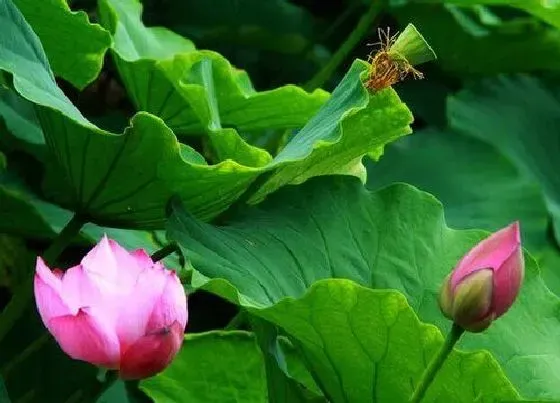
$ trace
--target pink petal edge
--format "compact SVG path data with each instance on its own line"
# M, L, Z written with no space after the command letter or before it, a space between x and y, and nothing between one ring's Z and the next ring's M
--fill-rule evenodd
M147 328L148 332L157 329L168 326L176 320L181 326L184 331L188 320L188 307L186 294L184 288L175 272L166 270L166 283L164 288L153 308Z
M135 287L132 290L125 298L126 303L121 304L118 314L118 319L116 322L116 329L123 351L142 337L148 332L148 323L153 310L165 288L166 282L166 276L164 272L157 271L147 267L138 277Z
M503 264L501 268L494 273L493 284L494 282L493 290L492 309L496 318L508 311L516 299L520 291L524 277L525 267L523 252L522 248L518 248Z
M120 351L118 340L113 331L105 326L88 312L87 308L79 310L76 315L67 315L54 318L50 320L49 324L52 334L64 352L74 359L85 361L98 366L114 369L119 367Z
M65 300L62 294L62 285L60 279L47 267L42 258L38 257L36 265L36 273L34 279L34 292L36 304L38 310L41 318L46 327L50 329L48 325L49 321L54 317L71 314L73 310Z
M506 227L499 230L482 240L469 251L460 261L452 272L451 281L452 288L455 288L460 281L474 272L484 268L490 268L497 271L503 264L520 246L521 240L520 241L519 222L516 221Z

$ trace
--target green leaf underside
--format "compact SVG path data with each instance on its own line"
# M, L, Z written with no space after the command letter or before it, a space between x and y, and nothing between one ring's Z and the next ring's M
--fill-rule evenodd
M217 132L212 141L219 141L221 129L230 127L245 131L272 129L300 128L328 98L328 93L320 89L310 94L298 87L291 85L268 91L257 92L251 87L247 87L246 77L241 70L233 68L226 59L213 51L197 51L191 42L163 28L146 28L141 19L142 7L137 0L103 0L100 7L103 24L114 33L115 41L113 54L121 76L129 93L137 108L158 115L177 133L197 135L206 132ZM148 37L150 46L145 45ZM237 142L244 141L238 137Z
M424 321L436 324L442 329L448 329L450 325L439 312L437 301L440 284L461 256L486 234L480 231L454 231L445 226L441 205L431 196L406 185L395 185L375 193L365 190L356 178L331 177L313 179L302 185L283 189L258 206L232 215L226 226L216 227L198 221L175 205L167 235L179 242L186 256L198 271L193 277L193 285L218 294L236 303L253 308L256 312L276 304L285 297L300 298L315 281L328 278L347 278L365 286L396 289L404 293L412 307ZM525 397L557 397L560 368L560 346L554 339L559 327L558 316L559 299L546 288L532 259L526 256L526 276L522 292L512 309L483 334L465 337L460 346L469 349L487 349L493 352L509 377Z
M9 172L0 172L0 218L0 232L36 240L49 240L54 238L62 229L71 218L72 212L42 200L29 189L14 175ZM99 241L104 234L115 240L122 246L130 250L142 248L150 254L164 246L157 241L154 234L144 231L100 227L90 223L84 226L80 242L90 245ZM178 274L183 271L176 255L170 255L162 261L167 268L177 270Z
M2 38L0 49L7 57L0 57L0 68L14 74L14 87L24 97L42 106L37 113L49 151L53 157L47 171L46 190L50 197L63 206L88 214L96 223L113 226L159 228L165 219L165 205L171 195L178 194L194 214L203 219L210 219L229 207L261 173L271 170L275 171L271 179L259 193L259 198L290 182L300 181L306 177L342 172L351 173L347 165L354 165L361 156L410 131L411 114L393 90L389 89L376 95L369 96L360 81L360 75L367 67L361 60L354 63L335 93L323 106L317 116L324 116L325 111L336 111L334 115L320 122L312 120L293 140L302 147L296 150L288 144L279 161L275 160L264 166L246 166L229 159L216 165L200 164L201 157L193 150L189 151L189 160L185 159L185 146L180 146L175 136L162 120L146 112L140 112L131 119L131 125L121 136L101 130L85 119L57 87L45 58L35 56L42 55L40 44L15 9L6 7L1 10L17 35ZM9 56L24 51L18 59ZM362 129L369 124L375 132Z

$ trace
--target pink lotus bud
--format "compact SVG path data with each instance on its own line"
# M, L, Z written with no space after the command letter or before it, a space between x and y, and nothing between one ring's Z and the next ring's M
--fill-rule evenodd
M481 332L490 326L491 322L505 313L511 306L519 293L524 274L524 263L518 221L507 227L496 232L480 242L464 256L450 275L446 278L440 293L440 307L444 315L466 330L473 332Z
M64 272L57 269L50 271L41 258L37 259L34 287L36 302L41 318L64 352L74 359L86 361L98 366L119 370L122 379L137 379L152 376L167 367L177 353L182 343L184 331L188 319L186 294L174 271L166 270L160 262L155 263L142 249L130 253L105 236L82 260L80 265L71 268Z

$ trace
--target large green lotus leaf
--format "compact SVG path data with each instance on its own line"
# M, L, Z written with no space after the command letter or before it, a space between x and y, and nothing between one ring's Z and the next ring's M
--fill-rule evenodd
M65 0L13 0L16 5L39 37L44 47L53 70L55 74L70 82L78 88L82 89L96 78L102 67L104 56L111 43L111 36L107 31L97 24L90 23L87 15L84 11L72 12ZM13 1L11 0L2 0L2 4Z
M560 31L545 24L541 24L530 18L522 18L504 21L480 7L462 7L446 4L419 4L415 3L393 9L393 13L403 25L413 23L431 45L438 56L438 66L459 76L542 70L556 71L560 70Z
M257 314L278 325L288 334L303 355L305 361L330 402L336 403L363 402L403 402L407 401L432 356L443 343L443 337L437 328L420 322L402 294L392 290L372 290L347 280L332 279L319 281L300 299L286 299L267 309L255 310ZM464 352L454 351L441 369L425 398L425 402L473 402L483 397L483 401L499 401L503 399L515 399L519 396L489 352Z
M201 403L211 401L234 403L268 403L263 357L252 334L240 331L222 332L221 330L197 334L188 334L178 355L167 369L154 377L141 381L140 388L157 403ZM297 373L306 386L315 390L314 383L291 348L287 357L290 370Z
M441 204L432 196L407 185L395 185L377 192L367 191L356 178L342 177L315 178L300 186L289 186L270 196L258 206L233 212L229 221L218 227L198 221L176 205L168 226L168 236L178 241L187 257L198 271L193 277L193 285L221 295L235 303L254 308L270 307L286 297L300 298L314 282L328 278L346 278L374 288L394 288L404 293L412 307L423 321L433 323L445 331L451 326L439 311L437 299L441 282L464 253L488 233L481 231L455 231L446 226ZM467 349L488 349L494 354L522 395L529 397L560 397L560 344L555 340L560 328L559 315L560 300L544 285L533 259L527 256L525 281L522 292L512 309L485 333L466 336L460 345Z
M445 207L445 216L451 226L459 228L478 228L491 231L497 230L516 220L520 220L524 245L532 251L546 243L548 215L543 195L538 185L526 177L506 158L493 147L482 141L448 129L439 129L429 128L417 132L388 145L380 162L367 164L368 172L368 188L379 189L396 182L402 182L411 184L434 195ZM443 173L441 166L446 166Z
M100 4L101 17L104 25L113 32L115 40L113 49L116 63L128 91L137 108L158 115L173 129L180 133L200 135L206 131L215 131L225 127L233 127L239 130L256 130L280 128L297 128L303 126L328 97L328 93L319 90L310 94L295 86L291 85L264 92L255 92L243 72L232 67L227 60L217 53L208 51L195 51L191 42L163 28L146 28L141 19L142 8L138 0L102 0ZM148 37L150 47L145 45Z
M560 251L555 243L551 242L547 245L546 245L539 249L535 249L532 253L542 269L543 276L548 286L556 295L560 296Z
M203 158L194 150L179 143L171 130L158 118L144 112L137 113L123 135L116 135L91 126L84 126L55 111L44 109L39 115L49 147L56 159L48 171L46 184L50 197L70 209L87 212L93 222L108 226L158 228L165 220L165 206L171 194L179 194L193 212L204 219L209 219L228 208L245 190L260 172L256 169L245 167L230 160L211 166L205 164Z
M448 113L450 125L462 132L492 144L503 153L521 170L539 183L545 193L548 208L555 221L556 240L560 242L560 177L557 173L558 169L557 153L560 148L560 136L557 128L560 121L560 87L555 83L547 83L528 76L517 76L507 77L503 76L498 78L483 80L451 97L448 102Z

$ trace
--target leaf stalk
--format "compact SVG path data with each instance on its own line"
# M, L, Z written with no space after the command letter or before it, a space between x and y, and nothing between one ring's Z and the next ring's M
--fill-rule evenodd
M443 344L438 352L433 357L428 366L423 372L422 377L409 401L411 403L420 403L424 397L428 389L433 382L437 374L443 365L445 361L462 335L466 331L462 328L454 323Z

